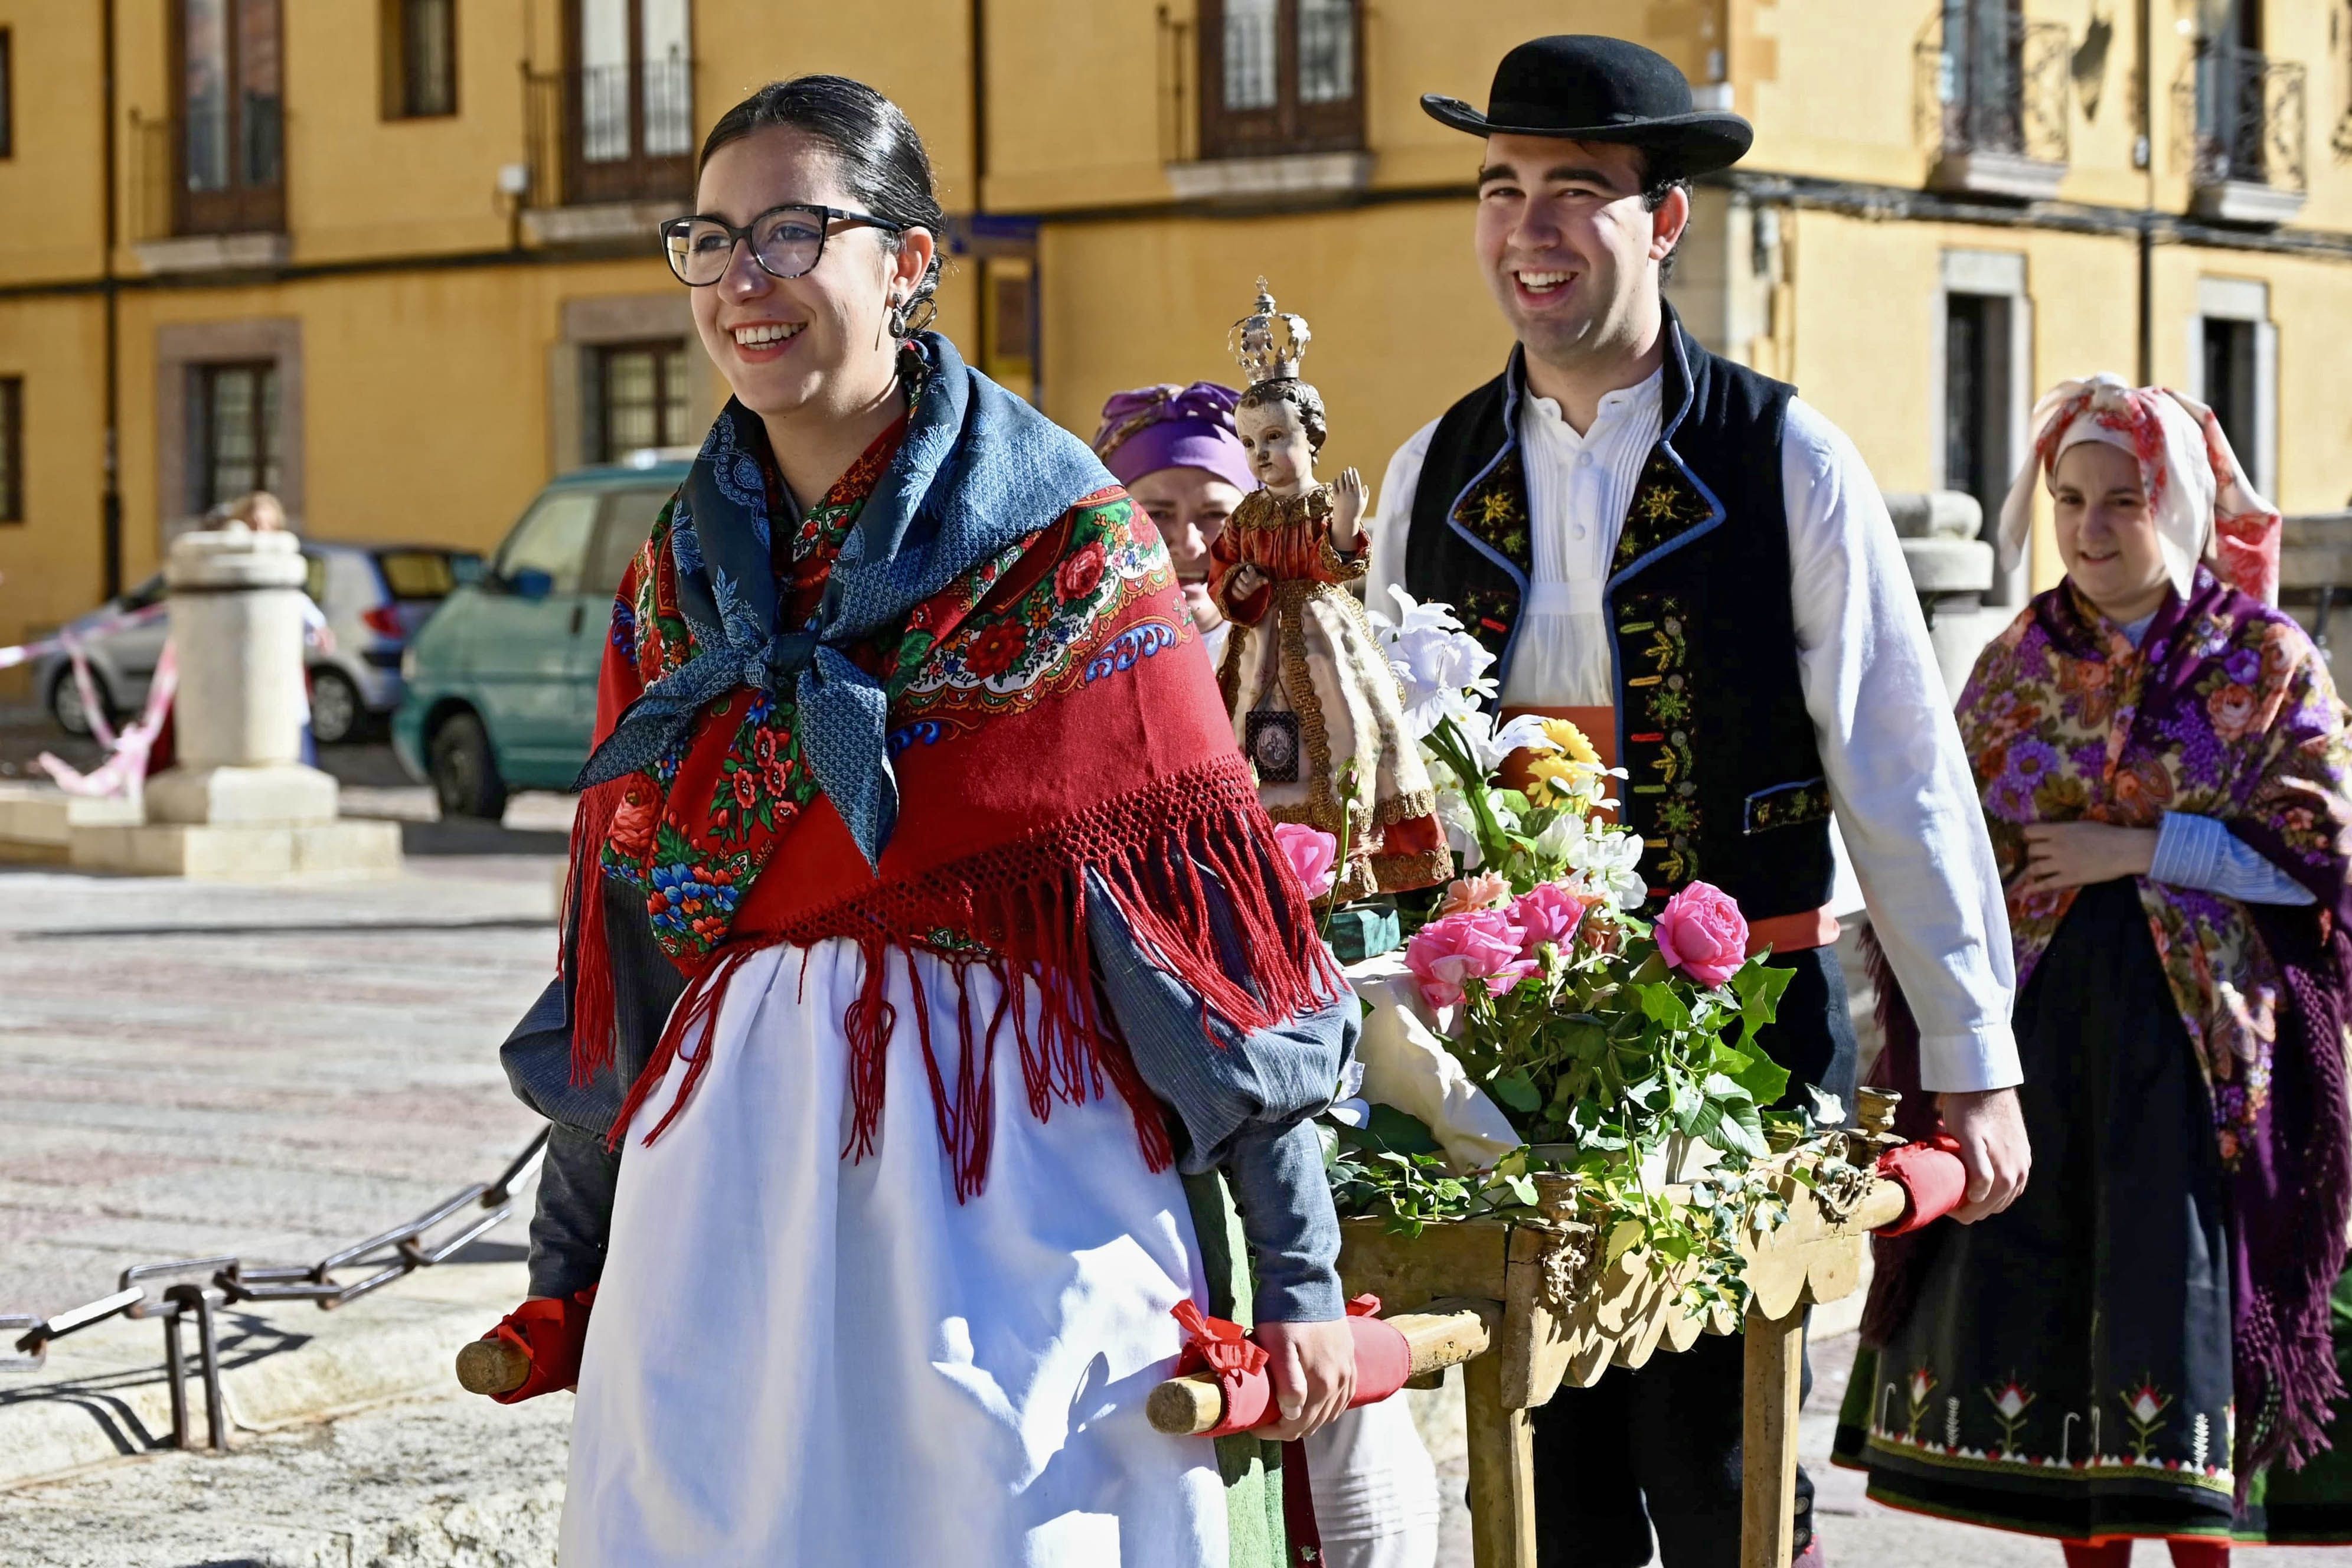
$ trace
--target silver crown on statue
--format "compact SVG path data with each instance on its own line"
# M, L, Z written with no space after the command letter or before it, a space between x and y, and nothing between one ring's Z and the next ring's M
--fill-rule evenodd
M1277 311L1265 278L1259 277L1254 312L1233 325L1227 345L1253 384L1272 380L1297 378L1301 358L1312 337L1307 321L1299 315Z

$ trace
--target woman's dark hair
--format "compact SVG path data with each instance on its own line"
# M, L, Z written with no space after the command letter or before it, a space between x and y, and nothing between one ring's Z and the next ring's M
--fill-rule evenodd
M1286 403L1295 408L1312 451L1319 454L1328 432L1325 406L1317 387L1295 378L1282 377L1255 383L1238 398L1237 408L1265 407Z
M944 249L945 217L936 196L931 164L921 139L902 110L887 97L862 82L838 75L814 74L768 83L722 114L704 139L698 163L698 174L719 149L769 128L790 128L820 142L834 157L843 188L871 215L892 223L929 230L939 243L929 267L906 302L911 330L921 330L936 313L935 297ZM898 235L885 232L884 243L895 251L901 243Z

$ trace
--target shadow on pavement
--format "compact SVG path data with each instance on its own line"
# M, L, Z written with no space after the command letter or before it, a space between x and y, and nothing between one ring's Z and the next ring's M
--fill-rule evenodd
M464 820L419 821L404 819L400 822L404 853L410 857L448 857L503 855L565 855L569 840L568 833L554 830L509 828L484 821Z

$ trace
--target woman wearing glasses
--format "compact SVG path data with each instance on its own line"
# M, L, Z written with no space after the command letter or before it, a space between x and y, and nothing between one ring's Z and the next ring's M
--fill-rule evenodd
M497 1331L534 1350L533 1393L576 1380L579 1397L561 1552L565 1563L1273 1563L1281 1546L1278 1498L1257 1450L1155 1434L1141 1405L1180 1350L1177 1305L1227 1306L1228 1212L1197 1224L1183 1173L1226 1172L1237 1198L1284 1422L1261 1436L1295 1436L1343 1407L1353 1376L1334 1266L1337 1233L1312 1127L1350 1048L1355 1016L1237 757L1161 542L1085 446L966 366L929 319L942 224L922 145L898 109L859 83L816 76L769 86L719 120L702 150L697 214L661 226L704 346L734 394L620 591L601 681L599 743L583 776L560 980L504 1050L517 1089L555 1124L532 1239L532 1301Z

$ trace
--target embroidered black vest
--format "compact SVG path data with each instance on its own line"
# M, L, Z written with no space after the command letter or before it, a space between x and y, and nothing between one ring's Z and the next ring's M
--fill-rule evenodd
M1647 845L1642 866L1654 902L1690 881L1706 880L1731 893L1751 921L1821 908L1830 900L1833 871L1823 770L1801 689L1790 595L1790 560L1782 490L1781 436L1791 388L1713 354L1688 338L1668 307L1661 436L1638 480L1604 590L1615 679L1618 762L1626 769L1624 817ZM1404 586L1417 598L1452 603L1469 629L1497 655L1497 688L1508 678L1531 562L1530 521L1517 428L1524 363L1517 350L1503 375L1463 398L1439 421L1419 480L1405 549Z

